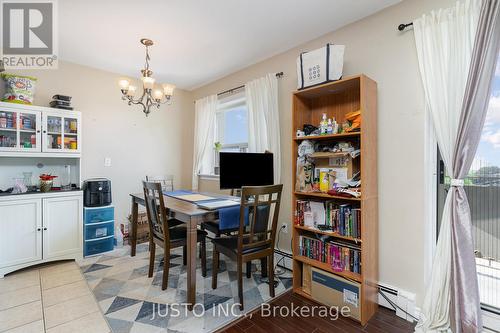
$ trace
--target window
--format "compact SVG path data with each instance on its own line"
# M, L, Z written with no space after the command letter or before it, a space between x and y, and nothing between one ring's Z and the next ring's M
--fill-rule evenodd
M233 93L219 98L215 120L213 141L210 145L212 149L211 153L213 157L209 166L206 165L202 166L202 175L210 177L219 174L219 152L247 152L248 148L248 115L244 89L240 89Z
M220 143L220 151L227 152L245 152L248 147L248 122L246 102L244 92L240 92L225 98L220 99L216 117L215 132L215 142Z

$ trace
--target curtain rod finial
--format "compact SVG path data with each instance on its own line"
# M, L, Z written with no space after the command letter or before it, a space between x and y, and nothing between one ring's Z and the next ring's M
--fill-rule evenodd
M408 27L413 25L413 22L411 22L407 24L400 24L398 25L398 29L399 31L403 31Z

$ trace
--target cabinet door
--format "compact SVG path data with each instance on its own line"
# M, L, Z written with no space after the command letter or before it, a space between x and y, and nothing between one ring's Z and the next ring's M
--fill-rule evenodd
M55 111L53 112L43 112L43 152L50 152L78 153L81 152L80 145L81 147L81 118L79 114L75 113L70 113L67 111L63 113Z
M0 266L4 267L36 261L42 259L42 220L41 199L26 200L4 201L0 202Z
M18 119L18 113L8 108L0 108L0 151L18 151L20 146L19 145L19 135L17 123Z
M82 236L83 232L83 210L83 201L81 196L72 196L68 197L43 198L43 255L44 259L48 259L75 253L82 253L83 244L83 240Z
M19 143L19 151L37 152L41 152L41 116L40 112L28 111L18 111L18 117Z
M62 127L63 121L63 117L57 114L47 113L43 113L43 133L42 135L43 143L42 152L58 152L62 151L63 134Z
M80 116L64 116L64 128L63 126L64 143L63 148L65 152L80 152L80 148L81 140L80 142L81 132L81 125Z

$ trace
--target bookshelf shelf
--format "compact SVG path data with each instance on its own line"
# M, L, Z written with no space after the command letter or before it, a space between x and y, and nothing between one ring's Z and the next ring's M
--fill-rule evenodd
M293 227L303 231L307 231L311 232L325 235L340 239L341 239L356 243L361 243L363 239L359 239L351 237L341 235L335 232L319 230L319 229L312 228L304 226L296 225Z
M362 275L356 273L345 271L334 271L330 264L321 262L319 261L302 256L295 256L294 259L310 265L321 269L328 272L357 282L361 282L362 280Z
M292 134L307 124L316 126L320 123L323 113L327 113L327 118L335 118L340 125L344 122L348 113L360 110L361 118L361 131L327 135L298 137L292 136L293 157L292 161L293 187L296 183L298 147L305 139L328 145L340 142L348 142L360 148L360 156L352 160L352 164L361 175L362 193L361 198L347 197L318 192L292 192L292 216L294 216L298 200L307 200L332 204L336 207L350 207L357 210L359 238L342 236L338 232L326 231L294 224L292 231L293 269L293 291L314 301L328 305L324 295L319 296L309 289L311 266L338 279L345 279L359 286L359 315L356 319L364 326L376 312L378 305L378 212L377 167L377 83L363 74L345 78L341 80L297 91L292 94L293 105L292 114ZM330 264L301 255L301 245L313 250L311 257L321 254L329 256L338 254L340 252L327 253L332 245L344 248L354 247L357 251L354 261L360 263L360 274L346 270L338 272L333 270ZM339 153L316 153L311 156L314 160L317 167L331 162L327 159L334 157L339 157ZM357 267L352 265L352 261L346 261L346 267L357 271ZM322 245L315 247L315 242L321 236ZM300 243L307 238L313 239L313 242ZM328 302L337 306L333 298ZM349 252L349 256L349 260L353 259ZM316 299L322 297L323 301Z
M294 194L298 196L313 197L319 198L334 199L342 200L355 201L361 201L361 198L350 197L344 196L330 195L326 193L316 192L294 192Z
M329 140L341 138L358 137L361 135L361 132L352 132L348 133L332 134L328 135L310 136L299 137L295 137L294 140L298 141L307 140Z

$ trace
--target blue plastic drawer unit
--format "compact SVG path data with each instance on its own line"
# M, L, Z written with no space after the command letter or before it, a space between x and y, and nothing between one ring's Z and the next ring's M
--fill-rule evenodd
M114 206L107 206L103 207L98 207L94 208L90 207L85 207L84 210L84 223L86 224L90 224L104 222L114 221Z
M84 256L96 255L102 253L113 250L114 238L114 206L99 207L84 207Z

